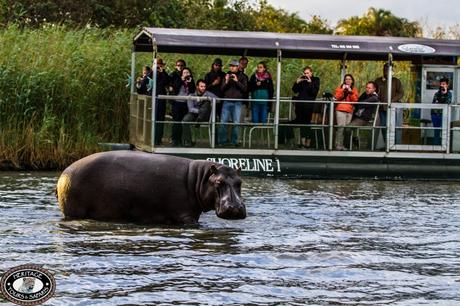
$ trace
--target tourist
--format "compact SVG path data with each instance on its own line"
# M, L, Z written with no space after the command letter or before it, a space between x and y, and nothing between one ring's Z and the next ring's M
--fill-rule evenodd
M230 141L231 145L236 146L238 145L238 125L240 122L242 104L241 100L224 100L222 108L221 124L219 128L219 144L224 145L228 144L227 135L227 128L226 124L232 120L235 125L232 130L231 140ZM236 60L232 60L229 65L230 69L225 76L221 89L223 93L223 98L234 99L242 99L247 91L248 86L247 81L247 77L245 77L244 73L238 69L239 62Z
M354 109L353 117L351 121L347 126L352 126L350 127L359 126L366 126L370 124L373 119L376 109L377 105L365 104L359 104L359 103L355 105ZM376 92L377 88L375 82L369 81L366 85L365 91L358 97L358 102L369 103L379 103L379 98ZM347 128L347 135L351 131Z
M344 126L348 125L351 122L353 114L353 105L346 102L354 102L358 101L358 91L354 84L354 77L350 74L345 74L343 82L335 91L335 99L346 103L337 103L335 109L336 120L337 126L335 141L335 150L344 150L345 148L343 143L344 139L343 134L344 130Z
M220 98L223 98L221 87L223 81L225 77L225 72L222 71L222 60L219 58L215 58L211 66L211 70L205 75L205 79L207 90L215 95ZM220 100L216 105L216 117L220 118L221 115L222 103Z
M169 81L169 77L167 73L164 68L165 64L160 57L157 61L157 70L156 91L156 95L166 95L168 86L170 82ZM156 111L155 116L155 121L165 121L166 109L166 100L162 99L156 99L155 106ZM155 146L161 145L164 132L164 123L160 122L155 124Z
M386 62L383 67L383 76L378 78L374 81L377 87L380 102L387 104L388 96L388 76L389 66ZM397 78L393 76L392 78L391 99L391 103L397 102L401 102L403 98L404 94L404 90L401 81ZM386 127L387 119L387 105L381 105L379 111L379 116L380 126ZM396 126L402 127L403 118L402 111L398 111L396 114ZM398 145L401 141L402 135L402 130L396 129L396 142ZM386 129L382 129L382 135L385 142L386 140Z
M200 97L209 97L209 100L188 100L187 104L188 108L188 113L184 116L183 121L183 134L184 146L187 147L193 146L191 134L191 123L196 122L209 122L212 107L211 106L211 99L218 97L213 93L207 90L206 81L200 78L196 83L196 89L195 93L189 95L191 96Z
M293 100L315 101L320 87L320 78L313 76L313 71L311 67L307 66L303 70L303 74L299 77L296 80L292 87L292 90L296 95ZM313 113L321 104L316 105L315 103L299 101L294 103L296 119L290 122L292 124L297 124L310 125ZM311 144L311 128L307 126L300 128L301 141L300 146L303 148L310 148ZM293 137L293 132L291 132L287 137L289 142Z
M142 76L137 78L135 86L136 84L137 93L141 95L151 95L151 90L149 94L149 89L150 81L152 77L152 71L150 67L148 66L143 66L142 69Z
M249 91L253 100L251 101L252 121L254 123L267 123L267 117L269 104L267 100L272 99L274 90L273 82L271 74L267 70L267 65L263 62L259 62L257 66L256 71L251 77L249 81Z
M249 111L249 86L244 93L243 99L245 99L242 104L241 115L240 122L244 122L247 115ZM245 79L246 77L246 83L249 83L249 78L245 73L245 71L248 65L249 61L247 57L243 56L239 59L238 63L239 61L238 69L244 74L242 74Z
M451 104L452 100L452 93L449 89L449 78L441 78L440 81L439 89L434 95L432 103L435 104ZM442 128L442 109L432 109L431 112L432 125L436 128ZM434 132L433 145L441 145L441 130L436 129Z
M182 146L182 125L181 123L185 115L188 113L187 100L183 99L173 100L171 109L174 122L172 128L172 146ZM180 79L176 79L175 83L173 85L174 88L178 88L177 96L187 96L195 92L195 85L192 74L191 70L187 68L182 69Z

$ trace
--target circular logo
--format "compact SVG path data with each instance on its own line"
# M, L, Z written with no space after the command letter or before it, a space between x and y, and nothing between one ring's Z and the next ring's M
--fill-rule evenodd
M55 291L56 284L53 275L48 271L37 265L27 264L12 268L5 272L0 281L0 290L5 298L9 301L18 305L37 305L42 303L52 297Z
M434 53L437 51L435 49L429 46L418 44L402 44L404 45L399 45L398 48L401 51L409 53L422 54L429 54Z

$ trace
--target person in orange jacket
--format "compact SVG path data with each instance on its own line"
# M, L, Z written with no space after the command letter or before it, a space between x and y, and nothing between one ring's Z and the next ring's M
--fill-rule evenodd
M338 127L336 132L335 145L336 150L345 150L343 143L344 137L344 127L351 122L353 113L353 104L347 103L338 103L335 108L336 120ZM354 87L354 77L350 74L345 74L343 83L335 90L335 99L338 101L350 102L354 102L358 101L358 91L356 87Z

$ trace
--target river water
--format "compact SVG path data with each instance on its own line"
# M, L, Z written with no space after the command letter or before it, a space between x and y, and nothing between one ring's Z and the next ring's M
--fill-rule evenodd
M248 212L247 220L228 221L217 218L213 211L202 215L199 227L150 227L89 221L63 221L54 196L57 173L0 172L0 271L25 263L42 264L56 275L57 292L47 305L184 304L239 304L325 304L460 305L460 183L438 182L322 181L245 178L243 192Z

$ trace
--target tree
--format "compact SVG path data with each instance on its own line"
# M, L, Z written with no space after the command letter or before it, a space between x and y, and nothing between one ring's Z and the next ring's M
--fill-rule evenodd
M409 22L407 19L398 17L394 15L390 11L382 9L370 8L362 17L354 16L347 19L343 19L338 22L336 29L336 34L347 35L359 35L382 36L416 37L422 33L421 28L418 22Z

